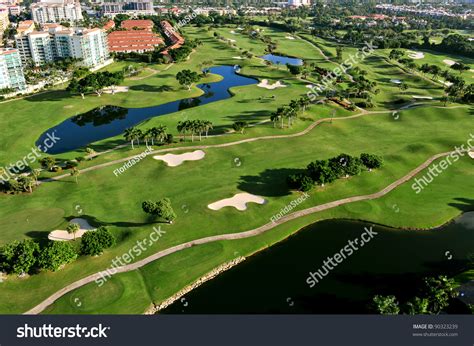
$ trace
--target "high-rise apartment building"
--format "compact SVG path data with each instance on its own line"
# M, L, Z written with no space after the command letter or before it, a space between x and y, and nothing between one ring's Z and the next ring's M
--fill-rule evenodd
M26 90L26 84L23 72L22 64L18 50L10 48L5 49L0 49L0 89L14 89L17 91Z
M96 28L91 29L71 28L65 28L60 25L54 24L49 24L43 27L49 31L34 31L15 35L16 45L20 53L21 58L24 64L31 63L38 66L61 59L68 58L73 58L78 59L78 64L85 67L92 68L105 63L109 58L109 53L106 33L100 29Z
M79 0L43 0L36 3L31 4L31 9L32 17L35 22L42 23L50 23L73 22L79 21L83 19L81 7Z
M8 26L10 22L9 21L9 11L7 6L3 5L0 4L0 38L2 37L4 32Z

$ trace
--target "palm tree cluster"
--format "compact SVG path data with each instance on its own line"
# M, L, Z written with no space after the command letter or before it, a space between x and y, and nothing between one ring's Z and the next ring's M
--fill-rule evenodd
M183 135L183 140L186 141L186 135L190 133L192 141L194 141L194 136L199 134L199 140L202 141L202 134L204 133L207 139L209 131L213 129L213 125L211 121L205 120L187 120L183 121L179 121L177 125L177 129L179 133Z
M302 111L304 114L306 107L310 104L310 100L306 95L297 100L291 100L289 104L282 107L279 107L276 111L271 114L270 119L273 123L275 128L277 122L280 121L280 127L283 128L284 126L284 120L287 119L288 123L288 127L292 126L293 119L297 118L299 113Z
M131 142L132 149L134 149L135 140L139 146L141 140L145 141L147 147L150 140L152 147L156 141L162 143L170 138L170 135L166 133L167 129L166 125L158 125L158 126L150 128L144 131L140 129L134 127L126 129L124 133L124 137L127 141Z

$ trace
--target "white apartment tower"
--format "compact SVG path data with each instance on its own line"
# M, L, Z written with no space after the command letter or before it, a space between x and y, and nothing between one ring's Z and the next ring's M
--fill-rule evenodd
M16 49L8 48L4 49L0 48L0 89L14 89L17 91L26 90L26 85L23 70L19 53Z
M65 28L59 25L53 24L49 24L49 31L43 31L39 32L35 31L17 35L15 37L17 47L20 53L23 64L32 63L36 66L40 66L47 63L66 58L74 58L79 60L78 65L89 68L93 68L106 62L109 58L109 53L106 33L98 28L91 29L71 28Z
M81 7L79 0L41 0L40 2L34 3L31 6L32 17L34 21L41 24L46 23L50 23L73 22L79 21L83 19Z

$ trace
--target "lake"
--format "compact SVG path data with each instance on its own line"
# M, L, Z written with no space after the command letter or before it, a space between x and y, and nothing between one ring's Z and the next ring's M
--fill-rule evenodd
M287 64L300 66L303 65L303 60L298 58L293 58L282 56L270 54L268 54L261 57L261 58L265 60L270 61L274 64L281 65L285 65Z
M419 287L418 282L425 276L456 273L463 268L469 255L474 253L474 211L464 214L453 222L438 229L423 231L402 230L378 226L363 222L343 220L331 220L319 222L309 226L282 242L249 258L244 262L199 287L185 296L187 307L178 301L160 313L221 313L225 314L246 313L314 313L321 314L368 313L367 304L375 294L394 294L402 300L416 294ZM360 237L366 227L371 227L378 233L373 239L358 250L331 271L311 289L306 281L310 271L314 272L321 268L324 260L338 252L351 240Z
M48 130L37 140L36 145L42 144L47 137L47 133L54 133L60 139L47 153L52 154L58 154L85 147L91 143L119 135L126 129L134 126L148 119L172 113L188 108L203 105L232 97L228 89L235 87L256 84L258 80L237 74L234 66L217 66L210 68L210 73L221 75L223 80L213 83L197 85L204 93L201 97L184 99L163 104L157 106L141 108L124 108L116 106L106 106L94 109L86 113L75 116ZM158 103L160 93L156 91Z

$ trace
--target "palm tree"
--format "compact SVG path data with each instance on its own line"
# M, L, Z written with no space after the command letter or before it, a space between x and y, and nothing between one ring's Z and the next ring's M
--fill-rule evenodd
M75 178L76 184L78 184L78 177L80 174L80 170L79 170L75 167L73 167L70 172L70 176Z
M146 147L149 148L148 143L149 140L152 140L153 136L152 132L151 130L153 129L149 129L145 131L142 135L142 137L145 141Z
M208 134L209 130L212 130L213 128L213 123L211 121L205 120L204 123L205 128L205 132L206 138L208 138Z
M187 128L186 121L179 121L177 125L177 129L179 133L183 135L183 140L184 142L186 138L186 134Z
M80 225L76 223L71 223L67 226L66 230L68 233L69 234L73 234L74 238L73 240L75 241L76 239L76 234L80 229Z
M136 139L139 147L140 143L140 139L144 138L143 137L143 131L139 129L135 128L134 131L134 136Z
M134 148L135 133L136 129L133 127L129 128L124 131L124 138L128 141L130 141L132 146L132 151Z

